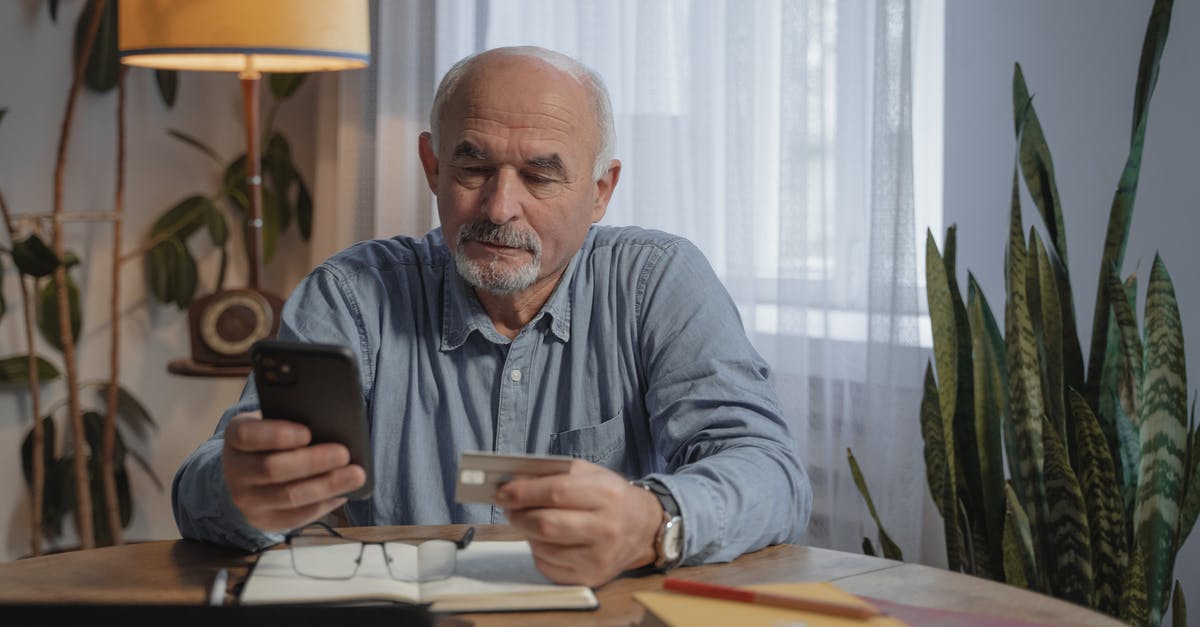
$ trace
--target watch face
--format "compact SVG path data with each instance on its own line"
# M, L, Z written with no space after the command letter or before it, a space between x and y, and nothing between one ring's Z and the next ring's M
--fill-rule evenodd
M204 310L200 320L200 336L206 346L216 353L223 355L234 355L246 352L255 341L268 337L273 329L274 316L271 304L259 293L247 290L241 290L217 294Z
M681 557L683 546L683 530L682 519L678 517L674 517L667 522L663 533L662 544L662 553L666 561L671 562L677 561Z

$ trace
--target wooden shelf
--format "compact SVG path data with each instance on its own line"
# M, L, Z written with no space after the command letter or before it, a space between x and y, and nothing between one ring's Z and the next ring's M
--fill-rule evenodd
M217 366L197 363L188 357L170 361L167 367L169 373L181 376L209 378L245 378L250 374L252 369L250 365Z

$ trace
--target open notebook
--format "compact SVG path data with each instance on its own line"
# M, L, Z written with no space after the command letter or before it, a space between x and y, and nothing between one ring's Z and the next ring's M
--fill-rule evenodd
M459 552L453 577L421 583L391 579L379 546L365 546L361 565L353 578L345 580L319 580L295 574L288 549L267 551L260 556L239 597L242 604L398 602L429 604L434 612L450 612L596 609L598 602L592 590L584 586L565 586L552 583L535 569L529 544L524 541L476 541ZM415 571L417 548L411 545L398 545L395 553L403 568L409 565Z

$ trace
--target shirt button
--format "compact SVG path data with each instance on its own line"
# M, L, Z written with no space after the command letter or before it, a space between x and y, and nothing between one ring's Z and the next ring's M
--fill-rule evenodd
M510 373L510 380L515 383L521 382L522 375L521 371L518 369L513 369Z

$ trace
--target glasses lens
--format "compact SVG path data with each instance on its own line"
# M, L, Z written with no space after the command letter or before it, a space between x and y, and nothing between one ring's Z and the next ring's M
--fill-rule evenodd
M458 548L454 542L446 540L431 540L418 545L418 568L420 581L429 581L447 578L454 573Z
M291 538L291 551L293 567L297 573L309 577L327 579L347 579L353 577L358 567L362 551L361 542L335 536L323 529L310 529L303 530Z

